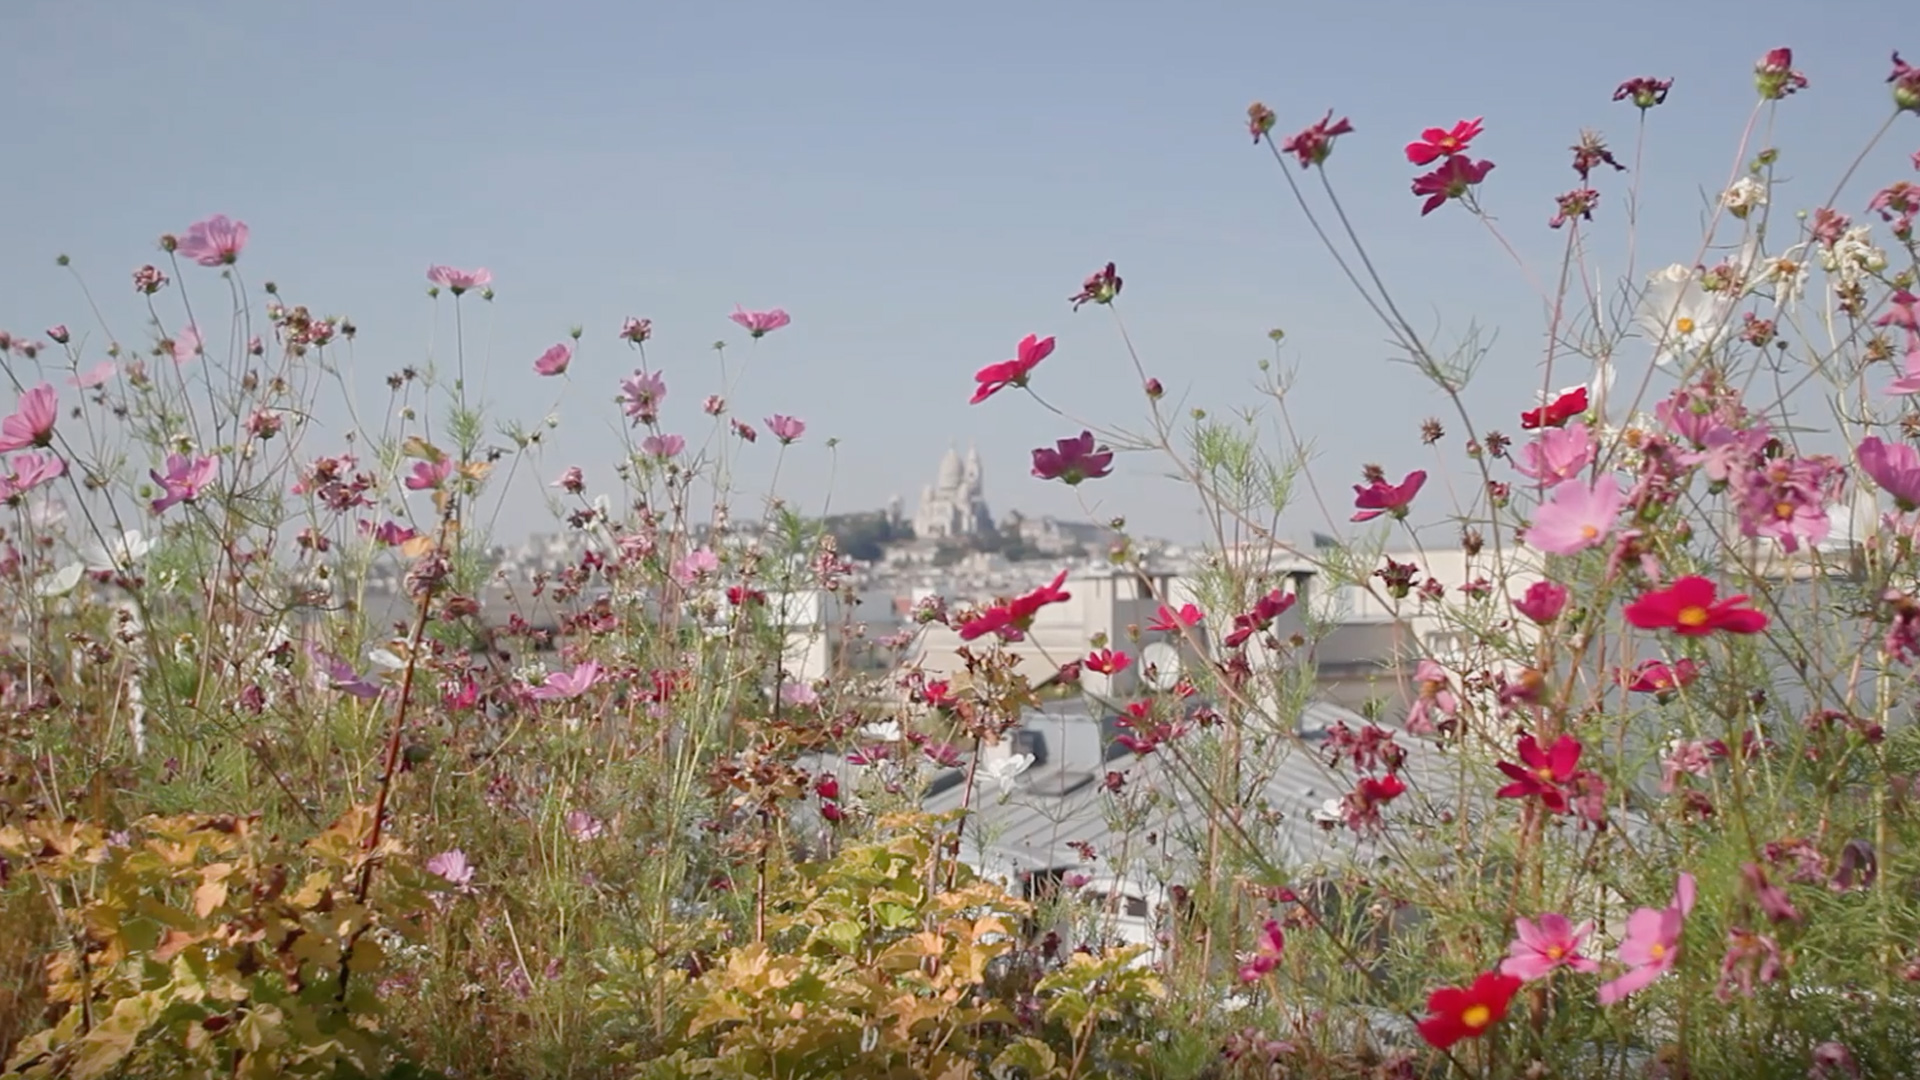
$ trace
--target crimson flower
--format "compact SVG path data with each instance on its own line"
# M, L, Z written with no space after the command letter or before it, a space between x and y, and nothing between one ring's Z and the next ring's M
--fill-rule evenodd
M1283 141L1281 151L1295 155L1303 169L1324 163L1331 152L1334 138L1340 135L1352 133L1353 129L1348 119L1344 117L1336 122L1332 120L1332 113L1331 109L1323 119Z
M1622 681L1629 692L1650 693L1663 696L1692 683L1699 675L1698 665L1691 659L1683 658L1670 666L1662 660L1650 659L1639 664L1631 674L1623 673Z
M1094 436L1085 430L1078 437L1056 440L1056 449L1036 448L1032 451L1032 475L1043 480L1059 479L1070 485L1077 485L1087 479L1098 479L1110 474L1113 452L1105 447L1096 448Z
M1086 278L1080 292L1070 299L1076 312L1084 303L1109 304L1121 290L1124 281L1117 273L1116 264L1110 261L1104 267Z
M1188 602L1176 611L1165 604L1160 606L1149 626L1150 631L1177 632L1182 628L1195 626L1205 617L1195 604Z
M1101 674L1113 675L1125 670L1132 662L1126 653L1107 648L1103 648L1089 653L1083 663L1084 669Z
M1426 166L1443 157L1449 157L1464 153L1472 139L1481 133L1481 117L1470 120L1461 120L1450 129L1435 127L1424 129L1420 139L1408 144L1404 149L1409 162L1418 166Z
M1565 587L1551 581L1540 581L1532 584L1522 598L1514 602L1515 610L1541 626L1553 623L1561 614L1569 600L1569 592Z
M1476 1038L1505 1016L1511 999L1522 984L1522 979L1495 971L1482 974L1467 988L1447 987L1435 990L1428 999L1429 1016L1416 1024L1420 1035L1432 1046L1444 1050L1467 1038Z
M1055 340L1052 336L1041 339L1030 333L1020 341L1015 358L983 367L975 375L977 386L970 403L978 404L1006 387L1025 387L1032 370L1054 350Z
M1644 111L1657 105L1663 104L1673 83L1672 79L1658 79L1650 77L1636 77L1620 84L1613 96L1614 101L1631 100L1634 105Z
M1684 636L1703 636L1719 630L1742 634L1758 633L1768 625L1768 617L1757 609L1741 606L1749 599L1744 593L1717 602L1715 584L1704 577L1688 576L1680 579L1667 589L1648 592L1625 607L1623 614L1632 625L1644 629L1670 629Z
M1413 499L1424 484L1427 474L1422 470L1415 470L1407 475L1399 485L1389 485L1383 480L1375 480L1369 486L1354 485L1356 513L1350 519L1354 522L1364 522L1385 514L1390 514L1397 519L1404 518Z
M1257 600L1252 611L1235 616L1234 623L1235 629L1226 636L1224 644L1231 649L1242 645L1256 633L1266 630L1278 616L1290 609L1297 600L1297 594L1285 593L1278 589L1274 590Z
M1896 50L1892 55L1893 70L1886 81L1892 85L1892 92L1897 108L1903 111L1920 113L1920 67L1915 67L1904 62Z
M1587 412L1590 407L1589 391L1587 386L1582 385L1559 395L1553 401L1535 409L1523 411L1520 416L1522 429L1529 430L1545 427L1562 427L1570 420Z
M1041 607L1070 599L1070 594L1061 588L1067 576L1067 571L1063 570L1048 584L1010 601L990 607L961 622L958 633L962 640L971 641L990 633L996 634L1006 641L1021 641Z
M1793 58L1791 49L1782 47L1770 50L1755 66L1755 85L1763 99L1776 101L1810 85L1804 75L1792 67Z
M1515 751L1523 764L1501 761L1496 766L1514 782L1501 787L1496 793L1496 798L1518 798L1539 797L1546 808L1554 814L1565 814L1571 810L1564 786L1575 778L1583 746L1574 736L1563 734L1550 748L1541 748L1533 735L1525 734L1520 737Z
M1255 982L1275 969L1283 956L1285 940L1282 926L1275 919L1267 919L1256 940L1256 950L1251 954L1245 955L1239 971L1239 978L1244 982Z
M1412 194L1428 196L1421 211L1423 217L1453 199L1464 199L1472 188L1482 182L1495 165L1489 161L1476 161L1457 155L1448 158L1439 168L1418 177L1412 182Z

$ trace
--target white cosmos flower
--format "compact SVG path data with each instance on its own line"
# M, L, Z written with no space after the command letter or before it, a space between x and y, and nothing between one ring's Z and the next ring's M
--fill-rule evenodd
M86 569L96 571L130 571L151 551L152 543L138 530L126 530L118 539L108 541L104 546L98 542L88 545L85 554Z
M997 783L1002 794L1011 792L1015 778L1030 768L1035 759L1032 753L1021 753L981 763L980 771L984 777Z
M36 595L46 598L62 597L77 587L84 573L81 563L71 563L35 582L34 591Z
M1695 271L1678 263L1651 275L1637 314L1637 320L1655 344L1655 363L1666 367L1677 359L1685 362L1717 344L1724 335L1729 325L1733 304L1729 298L1706 291Z
M1856 285L1863 277L1883 271L1888 266L1886 254L1870 242L1870 227L1862 225L1849 228L1831 248L1823 249L1821 255L1824 268L1839 279L1838 284L1842 287Z
M903 736L901 726L897 720L888 720L883 722L864 726L860 732L861 738L875 742L884 742L888 743L900 741Z
M1753 208L1768 205L1768 194L1766 186L1751 177L1741 177L1721 195L1721 204L1737 218L1746 218Z
M1779 255L1763 260L1760 265L1761 278L1773 287L1776 308L1783 309L1797 302L1803 295L1809 272L1805 257L1806 243L1793 246Z

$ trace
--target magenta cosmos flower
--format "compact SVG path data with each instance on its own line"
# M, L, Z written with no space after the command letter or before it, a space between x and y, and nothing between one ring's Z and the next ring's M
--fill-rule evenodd
M1389 485L1383 480L1375 480L1369 485L1354 485L1356 513L1350 519L1354 522L1366 522L1384 514L1391 514L1395 519L1405 518L1412 501L1424 485L1427 475L1423 470L1415 470L1407 475L1399 485Z
M161 487L163 494L152 501L152 511L157 514L162 513L176 504L193 502L217 477L219 465L218 459L213 457L193 457L175 453L167 455L164 472L150 469L150 476Z
M1664 909L1639 908L1628 918L1626 936L1619 947L1618 957L1628 970L1621 976L1600 986L1598 992L1599 1003L1605 1007L1647 987L1672 968L1677 959L1682 929L1695 901L1696 883L1692 875L1684 872L1679 875L1674 900Z
M657 414L667 392L666 382L660 374L637 370L631 376L621 381L621 390L618 400L629 417L640 423L653 423L657 418Z
M665 460L679 455L685 447L685 438L675 434L657 434L647 436L642 442L642 451L650 456Z
M1861 441L1856 450L1861 467L1878 486L1892 495L1901 510L1910 512L1920 507L1920 451L1905 443L1886 443L1875 435Z
M1513 463L1520 473L1548 487L1553 487L1576 478L1593 462L1596 451L1595 442L1585 422L1576 421L1566 426L1543 428L1539 437L1523 446L1520 458Z
M1494 167L1491 161L1473 161L1463 156L1451 156L1438 168L1415 179L1412 183L1412 194L1427 197L1421 211L1422 216L1429 214L1450 200L1462 199L1476 186L1482 182Z
M1516 938L1510 945L1509 955L1500 965L1501 972L1525 981L1533 981L1543 978L1562 967L1585 973L1598 972L1599 965L1578 951L1595 928L1591 920L1574 925L1563 914L1543 913L1535 922L1521 917L1515 922Z
M1539 550L1553 554L1570 555L1602 543L1610 532L1625 500L1616 477L1608 474L1591 485L1576 483L1563 484L1556 488L1552 499L1544 503L1536 510L1533 521L1524 534L1523 541Z
M783 445L788 445L800 439L806 429L805 423L797 418L782 414L775 414L765 420L768 431Z
M231 220L224 215L215 215L189 227L184 237L179 239L175 249L178 254L207 267L235 264L248 239L249 231L245 223Z
M1085 430L1078 437L1056 440L1056 449L1036 448L1032 451L1032 475L1043 480L1059 479L1070 485L1077 485L1085 480L1102 478L1110 474L1114 453L1105 447L1096 447L1094 436Z
M14 413L0 420L0 453L32 447L44 447L51 443L58 412L58 393L50 384L43 383L24 392L20 397Z
M765 311L748 311L736 304L736 311L730 317L732 321L749 331L751 337L757 339L772 331L790 325L790 316L783 310L778 308Z
M572 356L572 348L562 343L551 346L536 359L533 366L537 374L549 377L564 374L568 369Z
M444 265L434 265L429 268L427 275L429 282L436 286L447 288L456 297L471 289L481 289L490 286L492 279L490 271L483 267L472 270L464 270Z
M596 661L585 661L569 671L550 673L541 686L532 689L531 695L534 699L545 701L574 699L585 693L600 681L604 670Z
M1280 149L1295 156L1303 169L1322 164L1330 155L1334 140L1341 135L1355 131L1346 117L1334 122L1330 110L1323 119L1284 140Z
M988 365L978 370L975 375L977 386L969 404L979 404L1006 387L1025 387L1034 368L1054 351L1055 339L1050 336L1043 339L1029 333L1018 344L1015 358Z
M1451 129L1436 127L1425 129L1420 138L1404 147L1407 160L1416 166L1426 166L1441 158L1462 154L1466 151L1471 140L1481 133L1482 118L1458 121Z

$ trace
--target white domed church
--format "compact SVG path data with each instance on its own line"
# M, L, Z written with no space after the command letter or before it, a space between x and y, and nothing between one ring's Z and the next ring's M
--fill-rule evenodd
M956 450L950 447L942 460L935 484L923 487L913 523L915 537L924 540L945 540L976 536L993 531L994 525L984 497L982 470L977 447L970 447L964 463Z

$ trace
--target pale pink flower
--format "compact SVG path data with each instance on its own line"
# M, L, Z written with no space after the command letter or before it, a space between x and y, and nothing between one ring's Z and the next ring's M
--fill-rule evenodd
M581 696L599 682L603 673L602 667L595 661L587 661L578 665L570 671L550 673L542 685L531 690L531 695L534 699L543 701L572 699Z
M562 343L551 346L536 359L533 366L537 374L550 377L564 374L568 368L572 357L572 348Z
M632 344L641 344L650 338L652 333L651 319L629 317L624 320L620 336Z
M178 254L207 267L235 264L250 235L245 223L231 220L224 215L215 215L189 227L185 235L178 240L175 249Z
M1404 723L1408 731L1419 736L1437 732L1436 716L1443 724L1455 720L1459 708L1458 700L1451 687L1450 677L1446 669L1433 659L1422 659L1417 664L1414 678L1417 695Z
M442 878L461 892L473 892L471 884L474 875L474 869L461 849L455 848L440 853L430 858L425 865L427 872Z
M1624 497L1616 477L1608 474L1591 485L1577 483L1563 484L1555 489L1554 497L1537 508L1533 522L1523 536L1524 541L1537 549L1551 554L1570 555L1602 543L1613 527L1615 519L1624 505Z
M773 309L766 311L748 311L736 304L736 312L730 316L731 320L749 331L751 337L757 339L772 331L789 325L791 320L788 314L782 309Z
M1861 468L1878 486L1892 496L1902 511L1912 511L1920 507L1920 451L1905 443L1886 443L1874 435L1860 441L1856 451Z
M701 578L717 571L720 565L717 554L707 547L701 547L687 554L673 564L671 574L675 581L684 586L691 585Z
M442 265L434 265L428 269L427 278L433 285L446 288L457 297L470 289L489 287L492 279L490 272L484 267L469 271Z
M807 682L790 681L782 684L779 695L782 702L786 704L805 707L817 704L819 700L819 693Z
M582 469L577 466L569 466L551 486L559 488L571 494L581 494L584 490L584 477Z
M27 452L14 455L11 462L12 473L9 482L16 496L59 478L67 472L66 461L51 453L44 454Z
M103 361L85 372L77 372L67 380L69 385L82 389L89 389L101 386L111 380L118 371L117 365L112 361Z
M216 479L219 469L219 460L213 457L191 457L173 452L166 457L164 473L150 469L150 476L162 488L163 494L152 502L152 511L159 515L176 504L193 502Z
M636 370L633 374L621 381L621 391L618 400L626 414L636 422L651 424L657 419L658 411L667 393L667 389L663 376L657 373Z
M410 473L405 479L405 486L411 490L438 490L452 475L456 466L452 459L443 457L437 461L419 461L414 464Z
M36 447L44 447L51 443L58 412L58 393L50 384L42 383L25 391L19 398L15 413L0 419L0 452Z
M65 324L56 324L46 329L45 333L48 338L57 344L64 345L69 344L71 334Z
M1515 919L1516 939L1510 944L1509 955L1500 965L1501 972L1528 982L1543 978L1558 968L1565 967L1585 973L1597 972L1600 965L1578 952L1593 930L1593 922L1587 921L1575 926L1562 914L1544 913L1534 922L1523 918Z
M1577 478L1594 460L1596 449L1594 440L1586 424L1580 420L1563 427L1543 429L1537 438L1521 447L1521 458L1515 459L1514 464L1520 473L1549 487Z
M643 441L641 448L644 453L663 460L670 459L678 455L684 449L685 441L683 437L675 434L648 435Z
M1742 996L1752 997L1755 983L1765 984L1773 982L1782 970L1782 958L1777 942L1769 936L1736 927L1727 932L1727 948L1722 960L1720 978L1715 990L1716 997L1724 1003L1732 1000L1734 986L1738 986Z
M1678 879L1674 900L1664 909L1639 908L1628 918L1626 936L1618 950L1619 960L1629 968L1623 975L1599 986L1598 1002L1604 1006L1612 1004L1650 985L1673 967L1677 959L1682 929L1695 900L1697 883L1691 874L1682 872Z
M769 432L783 445L788 445L798 440L805 431L805 423L796 418L780 414L775 414L765 420Z
M703 411L707 414L713 416L719 416L726 410L725 400L719 395L708 395L703 403Z
M566 825L569 833L575 841L584 843L600 838L605 833L605 825L603 821L587 811L576 809L568 812L565 818Z
M187 324L171 342L171 355L176 363L186 363L202 353L204 340L194 324Z

